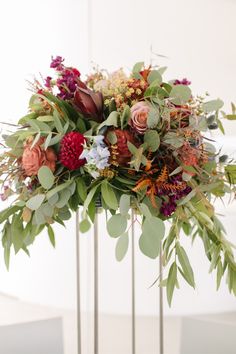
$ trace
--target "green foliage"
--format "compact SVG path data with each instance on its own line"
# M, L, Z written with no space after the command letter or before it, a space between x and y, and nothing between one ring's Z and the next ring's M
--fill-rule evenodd
M150 151L154 152L159 148L160 144L160 139L159 135L156 130L149 130L145 133L144 137L144 141L147 145L147 146L150 150Z
M132 71L133 75L134 78L139 79L141 78L140 72L143 68L144 66L144 62L137 62L133 67Z
M52 229L51 225L48 225L47 228L49 239L53 247L55 248L56 244L55 240L55 236L53 228Z
M125 232L119 237L117 241L116 248L115 252L117 261L122 261L126 254L128 250L129 242L128 232Z
M153 82L158 83L160 84L162 81L162 77L160 73L160 71L156 70L151 70L149 74L147 80L149 84L152 84Z
M32 210L37 210L42 204L45 199L45 195L43 194L38 194L34 196L29 199L26 204L27 207Z
M115 238L120 236L121 235L126 231L127 225L127 218L121 214L115 214L108 220L107 225L107 230L110 236Z
M187 103L191 97L192 93L191 94L191 90L188 86L184 85L177 85L173 86L171 91L170 94L170 101L176 105L181 105Z
M121 195L119 206L120 212L123 216L127 216L129 212L130 208L130 196L126 194L122 194L122 197Z
M127 126L129 119L131 115L131 111L129 106L127 104L124 108L123 112L120 118L121 125L121 129L123 129Z
M175 287L176 287L177 281L177 267L176 262L173 262L169 270L167 281L166 292L167 290L167 298L169 306L171 306L171 304Z
M142 226L142 233L139 240L139 246L142 253L151 258L154 259L160 254L161 241L164 236L165 230L164 222L160 219L156 217L152 216L145 219Z
M51 188L53 186L55 178L54 175L49 167L45 166L41 166L38 172L38 177L39 181L43 188L47 190Z
M143 147L137 148L130 142L127 143L129 151L132 153L133 157L133 158L130 163L130 166L135 168L136 171L138 171L140 167L141 164L146 165L147 161L147 160L143 153L144 151Z
M78 177L76 180L76 184L77 192L83 203L86 199L87 195L87 187L83 178L82 177Z
M202 104L202 108L205 113L210 113L218 110L222 108L224 104L224 102L222 100L218 99L214 100L212 100L204 103Z
M102 197L104 200L106 204L109 208L113 210L117 210L118 208L118 203L116 195L113 189L107 180L104 180L101 185L101 191Z
M118 123L120 116L120 114L116 111L112 111L106 120L98 126L98 131L105 126L111 126L118 127Z
M174 133L173 132L169 132L166 134L165 135L163 139L163 143L164 142L167 144L171 145L172 147L176 149L176 148L180 148L183 144L184 142L184 138L180 136L178 136Z
M187 255L183 247L178 243L176 245L176 251L180 265L181 265L180 271L183 276L188 283L193 287L195 287L194 274Z
M225 166L225 168L226 174L228 179L231 184L236 184L236 165L229 165Z
M157 127L157 125L160 119L159 113L157 109L153 108L151 108L148 114L147 123L148 128L152 129Z
M88 230L89 232L89 230L91 226L91 224L88 219L85 219L81 221L79 225L79 228L82 233L86 233Z

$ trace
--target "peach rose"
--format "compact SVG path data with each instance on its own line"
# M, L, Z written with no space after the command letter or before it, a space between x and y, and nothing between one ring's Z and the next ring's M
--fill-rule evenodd
M143 134L146 132L147 128L147 121L149 110L150 112L150 107L146 102L142 101L135 104L135 105L131 107L131 117L129 123L134 129L137 133L142 134Z
M53 149L48 147L45 151L42 145L44 143L45 139L46 138L40 138L38 142L32 147L32 141L27 141L25 144L21 162L22 168L24 169L26 177L27 176L32 176L37 175L38 171L42 166L46 166L50 168L52 172L54 172L56 167L56 162L57 158L55 153Z

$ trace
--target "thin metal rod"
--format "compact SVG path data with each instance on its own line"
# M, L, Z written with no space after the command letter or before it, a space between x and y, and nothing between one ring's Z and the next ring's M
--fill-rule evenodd
M96 208L94 227L94 354L98 354L99 352L99 320L98 316L99 312L99 289L98 282L99 284L98 273L98 212Z
M161 286L159 286L159 354L164 354L164 320L163 301L163 287ZM162 254L162 246L161 244L161 249L159 257L159 266L160 282L162 282L163 278L163 273Z
M134 228L135 220L135 213L133 209L132 208L131 215L131 223L132 221L131 228L131 255L132 259L131 260L131 264L132 287L132 354L136 354L136 307L135 288L135 226Z
M76 268L77 288L77 353L80 354L82 353L81 340L81 299L80 290L81 292L80 285L80 242L79 223L79 210L77 210L76 213Z

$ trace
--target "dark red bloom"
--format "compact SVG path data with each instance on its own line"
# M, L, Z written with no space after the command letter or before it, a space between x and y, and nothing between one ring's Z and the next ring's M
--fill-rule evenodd
M128 142L130 142L137 147L138 147L139 143L134 136L129 130L115 129L111 128L107 130L105 137L105 142L108 146L111 154L110 163L119 165L123 166L127 165L130 161L132 156L132 154L129 150L128 146ZM116 135L117 141L115 145L111 145L108 138L108 132L112 132Z
M51 83L52 77L48 76L45 78L45 87L49 88L50 90L51 86Z
M95 92L91 90L81 81L79 81L77 85L77 88L75 93L74 102L76 107L80 113L87 117L91 117L94 121L101 122L103 119L103 97L101 93L99 92Z
M174 85L184 85L188 86L191 85L191 82L185 78L181 80L176 79L174 82Z
M65 135L61 141L60 146L60 152L59 157L61 164L68 168L70 170L75 170L79 168L84 165L86 161L85 159L81 159L79 158L83 151L83 144L84 144L86 140L82 134L78 132L73 131Z

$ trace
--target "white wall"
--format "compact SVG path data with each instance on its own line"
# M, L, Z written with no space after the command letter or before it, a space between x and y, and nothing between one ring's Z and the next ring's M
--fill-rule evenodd
M185 77L193 81L193 88L196 93L201 93L207 90L214 96L223 98L228 106L231 101L236 101L235 88L236 71L235 24L236 2L228 0L182 0L176 1L142 0L79 0L45 0L41 2L23 0L8 2L1 6L0 17L1 49L1 83L0 89L1 99L1 121L10 118L14 120L25 113L28 96L24 79L39 71L46 76L51 55L65 55L68 64L75 65L82 71L87 72L89 59L111 70L121 66L131 68L133 63L145 59L148 64L151 58L156 59L150 52L151 44L154 52L166 55L168 59L157 57L156 63L169 66L166 78ZM0 270L0 290L17 295L27 300L56 306L71 307L75 306L75 253L74 220L72 220L65 231L62 227L57 227L57 247L54 251L50 246L46 235L40 235L31 250L32 255L30 260L23 254L12 259L10 274L5 271L3 261ZM229 295L224 285L218 293L215 292L215 281L208 273L208 265L202 246L198 241L192 249L187 238L185 241L196 273L197 287L196 293L184 284L176 294L172 309L165 309L168 314L209 312L228 310L236 310L235 298ZM103 216L100 220L101 233L100 258L101 310L105 312L130 312L130 259L129 255L121 265L114 260L114 252L115 242L106 235ZM138 253L137 260L137 304L139 314L157 314L157 288L147 289L158 273L157 261L151 261ZM91 282L92 233L82 236L82 273L84 290ZM231 207L224 219L230 238L234 242L235 216L235 207ZM83 291L83 309L91 308L91 292ZM227 124L227 131L232 137L232 143L228 144L231 151L235 149L234 136L236 132L235 126Z

